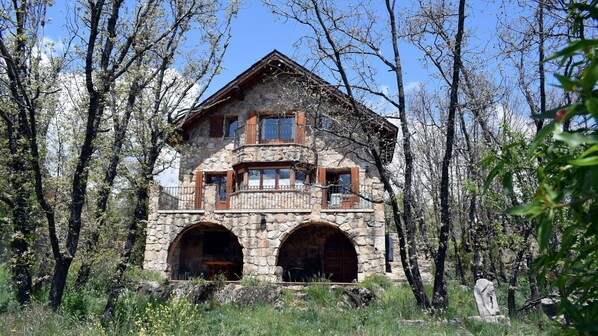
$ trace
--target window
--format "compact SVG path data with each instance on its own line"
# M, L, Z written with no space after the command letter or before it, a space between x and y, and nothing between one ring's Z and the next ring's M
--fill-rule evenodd
M227 122L225 130L225 137L235 137L237 128L238 128L238 118L236 117L232 118L227 119Z
M295 118L291 116L272 116L261 118L260 123L260 142L293 142L295 134L294 122Z
M327 172L326 177L326 184L331 186L331 190L335 193L347 194L351 193L351 172Z
M224 174L207 174L206 177L206 185L213 185L217 186L218 200L221 202L225 202L227 198L227 192L226 188L227 176Z
M333 126L333 121L331 117L327 116L321 116L319 120L319 126L321 130L327 131L331 131Z
M292 170L288 168L267 168L263 169L248 169L248 180L247 187L250 189L283 189L291 187L292 174ZM304 184L301 181L301 186Z
M308 182L307 179L308 176L306 171L296 169L295 171L294 169L294 183L295 187L302 187Z

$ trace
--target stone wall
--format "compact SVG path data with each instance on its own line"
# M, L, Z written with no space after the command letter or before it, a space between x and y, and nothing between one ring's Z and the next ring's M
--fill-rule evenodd
M298 228L315 223L328 225L343 232L352 243L358 256L358 281L371 275L385 273L384 220L373 210L360 210L310 211L284 212L266 211L249 213L229 210L215 211L198 211L185 213L153 212L148 225L144 268L162 272L165 276L169 276L169 251L174 250L181 234L184 230L198 224L205 223L217 224L229 230L238 238L243 254L243 274L257 277L270 281L276 280L275 273L279 248L286 238Z

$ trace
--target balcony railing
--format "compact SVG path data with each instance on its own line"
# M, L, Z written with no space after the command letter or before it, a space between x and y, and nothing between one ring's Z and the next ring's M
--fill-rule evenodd
M193 187L164 187L159 190L158 210L211 210L215 209L220 210L228 209L233 210L297 209L311 209L318 204L324 209L372 209L373 189L371 185L348 186L338 185L321 186L317 185L293 185L295 186L264 187L244 187L234 191L228 195L229 199L224 203L216 186L205 186L203 190ZM228 207L222 207L226 203Z
M160 187L159 193L158 210L191 210L202 209L202 202L196 196L196 187Z
M274 128L262 129L256 124L249 124L238 127L235 132L234 145L235 149L248 144L305 144L307 137L311 135L311 127L304 125L295 123L292 127L282 127L278 129Z
M268 187L243 187L230 195L231 199L230 203L231 209L247 210L254 209L307 209L311 208L312 193L310 186L297 185L293 186Z

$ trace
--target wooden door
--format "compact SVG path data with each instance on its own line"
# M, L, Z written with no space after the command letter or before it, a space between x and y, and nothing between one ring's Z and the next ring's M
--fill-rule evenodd
M353 246L351 243L343 234L339 233L329 238L326 243L325 247L325 251L324 274L334 282L351 282L357 278L357 255Z

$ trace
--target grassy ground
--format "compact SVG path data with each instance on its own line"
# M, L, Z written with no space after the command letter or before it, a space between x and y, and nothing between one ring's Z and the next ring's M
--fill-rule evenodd
M406 285L390 285L382 298L366 308L350 310L338 305L340 289L330 290L328 286L314 285L309 286L304 297L300 300L290 291L284 293L283 298L285 302L282 309L264 305L248 307L220 306L212 302L201 305L192 305L185 301L175 301L161 302L131 293L125 294L120 302L113 322L103 328L99 322L99 315L104 305L104 294L98 286L90 286L86 291L66 293L62 312L53 312L42 304L45 293L39 293L36 302L23 309L16 307L6 286L7 276L0 271L0 335L303 335L493 335L541 335L555 333L556 329L541 315L531 314L513 318L511 327L471 322L459 325L447 324L446 319L476 315L472 290L463 291L457 286L451 286L449 308L438 318L422 312L414 305L411 292ZM400 320L422 319L428 321L426 325L408 325ZM499 303L505 301L499 295Z

